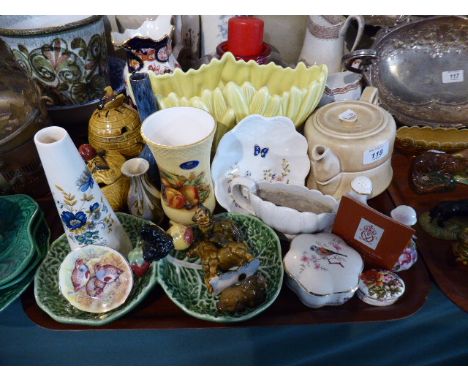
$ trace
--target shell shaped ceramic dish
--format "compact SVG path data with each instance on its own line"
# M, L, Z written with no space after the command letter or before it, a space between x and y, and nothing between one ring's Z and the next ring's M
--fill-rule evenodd
M35 220L40 210L36 202L30 197L26 195L18 194L16 195L4 196L0 197L0 285L6 284L15 279L28 265L35 254L34 233L34 227Z
M153 91L161 108L167 108L175 106L191 106L203 109L213 115L218 124L218 130L224 132L229 130L247 116L253 114L260 114L268 117L277 116L285 116L290 118L296 127L300 126L313 111L318 104L324 91L327 74L327 65L316 65L308 67L303 63L299 63L295 68L283 68L273 63L261 65L254 61L236 60L232 54L228 52L219 59L212 59L209 64L203 65L197 70L190 69L186 73L177 68L172 74L157 75L149 73Z
M212 174L215 190L215 195L218 203L228 211L233 212L246 212L240 207L232 199L230 183L235 177L242 176L249 177L256 181L279 182L303 186L310 169L310 163L307 152L308 145L305 137L298 133L290 119L283 117L275 117L269 118L258 115L253 115L244 119L233 129L224 135L218 146L217 151L212 163Z
M288 235L296 235L302 233L312 233L322 231L328 228L333 224L338 206L337 200L329 195L323 195L319 190L311 190L303 186L279 183L255 182L249 178L235 178L231 185L232 195L236 203L250 213L260 218L264 223L278 231Z
M260 260L260 266L258 272L265 277L267 285L266 300L258 307L249 309L241 313L234 314L220 313L217 308L218 297L208 291L204 283L203 271L175 264L166 258L158 263L159 282L167 295L178 307L188 314L196 318L208 321L230 323L248 320L259 314L269 307L276 299L281 289L283 277L282 259L280 242L274 231L255 217L233 213L224 213L216 216L232 219L241 231L253 255ZM184 252L177 251L172 255L180 260L192 262L195 261L187 257Z
M105 313L122 305L130 294L133 284L133 275L129 264L121 254L109 247L91 245L75 249L66 256L59 269L59 285L62 295L75 307L83 311L93 313Z
M65 235L61 235L57 240L52 243L46 258L36 272L34 280L34 295L38 306L57 322L68 324L75 324L95 326L99 326L107 324L126 314L134 308L146 297L149 292L157 283L157 268L154 263L143 277L135 279L132 290L124 304L117 308L106 313L92 313L81 311L70 304L60 292L59 283L59 269L62 262L70 251L70 247ZM133 246L135 246L140 235L140 231L144 224L149 224L145 220L123 213L116 213L116 214L124 229L129 236Z
M434 149L447 152L457 152L468 148L468 129L448 128L440 127L436 128L429 126L404 126L397 129L396 140L396 145L399 150L411 154L415 154Z
M298 296L302 303L309 307L316 308L326 305L340 305L351 299L358 288L359 278L363 268L363 261L359 253L349 246L339 237L333 234L326 233L298 235L291 243L291 247L284 259L284 265L287 278L287 284Z

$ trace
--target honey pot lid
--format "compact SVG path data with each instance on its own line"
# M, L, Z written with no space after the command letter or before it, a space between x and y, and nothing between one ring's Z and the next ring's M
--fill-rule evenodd
M378 133L385 129L389 123L389 118L388 113L375 104L377 95L377 89L369 87L365 89L360 101L346 101L330 103L321 108L315 113L313 123L314 127L326 135L344 138L364 138Z

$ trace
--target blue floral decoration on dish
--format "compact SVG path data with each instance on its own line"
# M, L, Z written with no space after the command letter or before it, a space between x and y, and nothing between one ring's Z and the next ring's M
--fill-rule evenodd
M85 225L87 220L86 215L84 212L80 211L75 214L71 212L67 211L63 211L61 215L61 219L66 225L69 229L74 230L80 228Z

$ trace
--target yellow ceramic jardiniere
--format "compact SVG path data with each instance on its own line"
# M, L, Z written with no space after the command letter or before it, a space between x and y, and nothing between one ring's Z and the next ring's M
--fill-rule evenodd
M236 60L232 54L228 52L219 59L213 59L208 65L203 65L198 69L185 72L177 68L172 74L157 75L150 72L149 74L153 90L161 109L177 106L190 106L202 109L213 115L218 125L215 142L219 141L223 134L232 128L245 117L252 114L259 114L266 117L279 116L285 116L291 119L296 127L301 126L318 104L322 96L327 76L327 67L323 65L316 65L308 67L303 63L299 63L295 68L283 68L273 63L266 65L261 65L252 60L248 62Z

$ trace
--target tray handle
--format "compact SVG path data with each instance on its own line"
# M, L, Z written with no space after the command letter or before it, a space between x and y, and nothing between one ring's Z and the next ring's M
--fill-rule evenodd
M361 50L356 50L347 54L342 57L342 61L346 69L353 72L357 73L361 73L363 71L363 67L369 65L373 60L377 59L377 51L372 49L359 49ZM359 66L355 67L353 65L356 60L360 60Z

